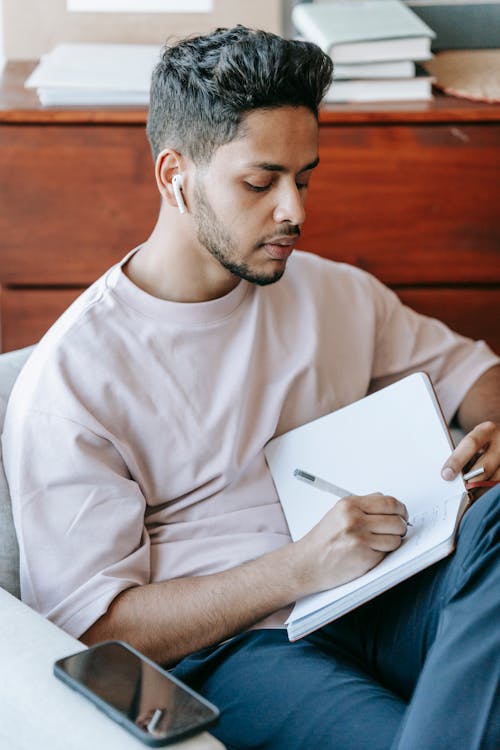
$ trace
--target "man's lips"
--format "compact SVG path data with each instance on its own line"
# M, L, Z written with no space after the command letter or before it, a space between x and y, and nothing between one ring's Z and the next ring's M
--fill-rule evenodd
M266 242L261 245L265 252L272 258L278 260L285 260L289 257L293 250L299 236L294 236L292 237L288 236L286 237L282 237L274 238Z

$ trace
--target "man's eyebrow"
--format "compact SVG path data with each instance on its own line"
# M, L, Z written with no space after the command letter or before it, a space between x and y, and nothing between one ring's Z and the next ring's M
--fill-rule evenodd
M282 165L265 162L259 162L257 163L253 163L248 166L251 168L256 168L261 169L266 171L284 173L290 171ZM318 156L314 161L306 165L299 170L298 174L307 171L314 169L319 163L320 160Z

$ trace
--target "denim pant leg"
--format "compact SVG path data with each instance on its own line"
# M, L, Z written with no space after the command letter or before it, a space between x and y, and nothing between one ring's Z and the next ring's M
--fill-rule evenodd
M425 747L440 750L498 750L500 746L500 486L483 495L467 512L462 522L455 553L443 564L438 580L440 613L436 635L426 658L398 736L393 745L396 750L420 750Z
M284 629L251 631L215 648L202 650L182 660L175 670L175 674L218 706L221 712L218 725L210 730L230 750L315 750L387 750L399 728L406 704L375 681L331 642L306 638L291 644Z
M454 554L409 579L350 614L356 626L345 630L343 617L323 630L336 643L352 649L354 638L359 638L362 664L371 676L409 704L391 748L397 750L499 750L500 746L500 486L483 495L466 513L461 523Z
M299 750L320 747L324 750L389 750L496 750L500 745L499 675L500 671L500 488L485 494L467 513L462 522L455 554L303 640L290 645L284 631L255 631L241 635L224 645L196 653L180 662L175 673L218 705L223 713L214 733L230 748L267 748L275 750Z

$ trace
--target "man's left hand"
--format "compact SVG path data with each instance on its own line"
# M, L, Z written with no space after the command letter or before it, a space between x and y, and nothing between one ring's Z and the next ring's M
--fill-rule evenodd
M475 427L461 440L444 465L441 473L444 479L452 480L462 471L470 472L483 467L483 472L475 477L473 481L500 481L500 426L492 421L487 421L479 424Z

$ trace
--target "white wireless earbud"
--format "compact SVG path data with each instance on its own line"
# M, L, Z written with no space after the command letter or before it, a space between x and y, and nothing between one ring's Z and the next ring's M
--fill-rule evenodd
M180 213L183 214L186 212L186 205L181 191L182 181L182 177L180 174L176 174L172 179L172 185L174 194Z

